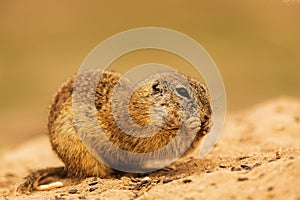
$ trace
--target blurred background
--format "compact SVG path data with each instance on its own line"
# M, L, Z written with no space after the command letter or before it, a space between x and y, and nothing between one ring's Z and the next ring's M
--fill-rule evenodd
M283 0L217 0L205 1L191 0L187 1L169 0L140 1L136 0L122 1L85 1L67 0L63 1L17 0L0 0L0 153L33 136L44 134L45 130L48 107L53 95L62 82L77 71L83 60L94 47L110 36L125 30L139 27L152 26L170 28L181 32L193 38L205 48L218 66L223 77L227 93L228 111L234 112L247 108L256 103L281 96L287 96L300 97L300 22L300 2L293 0L289 1ZM184 60L170 54L153 50L146 50L128 54L117 60L111 67L124 72L135 65L147 62L161 62L179 69L187 64ZM185 73L192 74L193 70L189 68Z

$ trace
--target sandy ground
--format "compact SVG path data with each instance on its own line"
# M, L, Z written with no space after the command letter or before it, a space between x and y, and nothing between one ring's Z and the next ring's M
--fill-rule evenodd
M0 159L0 199L94 199L177 199L260 199L293 199L300 200L300 100L289 98L279 98L259 105L239 113L228 114L222 137L211 153L203 159L198 159L194 156L178 162L168 169L137 177L122 177L114 179L101 179L94 177L81 180L74 180L68 179L62 180L66 186L48 191L36 192L24 195L17 194L16 189L26 175L31 171L51 166L61 166L62 164L51 150L47 137L43 136L27 141L17 148L3 155Z

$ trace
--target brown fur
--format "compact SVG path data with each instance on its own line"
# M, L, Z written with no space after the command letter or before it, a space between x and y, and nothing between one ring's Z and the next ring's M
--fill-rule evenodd
M171 74L158 74L150 77L146 84L134 91L130 99L129 108L124 106L122 101L117 99L115 104L119 111L117 116L113 116L112 112L111 101L114 88L121 76L114 72L105 71L102 75L95 92L95 108L86 108L89 110L96 109L96 114L100 127L105 131L105 135L118 147L130 152L141 153L145 153L161 149L173 139L179 129L181 119L185 119L184 131L189 135L197 135L183 156L188 154L198 146L201 139L209 130L211 125L211 115L210 98L207 89L198 81L192 78L182 75L182 77L187 79L192 89L187 89L189 94L194 93L194 98L199 109L188 116L181 111L183 105L188 105L186 98L182 98L175 94L175 86L182 83ZM72 107L72 95L74 88L76 76L72 76L65 84L63 84L55 96L50 108L48 119L48 134L53 150L64 163L66 168L50 168L36 172L27 177L27 181L17 189L22 192L34 190L44 177L56 175L59 177L69 176L70 177L86 177L90 176L109 177L117 172L95 158L86 147L83 143L78 134L75 125ZM150 137L144 138L135 137L127 134L118 127L115 120L124 121L124 109L128 109L133 122L141 126L145 127L152 123L153 127L149 127L149 132L155 130L155 127L163 127L157 133ZM79 86L90 89L91 83L88 78L97 75L96 71L89 71L78 77ZM86 127L85 131L87 131L89 137L93 138L93 144L101 148L105 145L101 139ZM132 84L124 79L119 82L121 89L121 95L126 95ZM166 111L165 124L162 124L163 116L162 112L154 112L153 118L150 119L151 109L154 105L158 105L157 109L164 108ZM175 142L174 148L180 148L183 142L184 138ZM111 152L112 156L118 152ZM111 150L106 148L108 152ZM90 98L83 96L83 98ZM113 157L110 159L117 159Z

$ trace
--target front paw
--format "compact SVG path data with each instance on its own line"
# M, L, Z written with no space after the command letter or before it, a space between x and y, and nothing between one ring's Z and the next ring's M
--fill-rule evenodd
M196 133L195 134L200 131L201 127L201 122L199 118L197 117L190 117L192 118L188 118L187 121L186 119L184 123L186 128L187 128L188 132L192 133Z

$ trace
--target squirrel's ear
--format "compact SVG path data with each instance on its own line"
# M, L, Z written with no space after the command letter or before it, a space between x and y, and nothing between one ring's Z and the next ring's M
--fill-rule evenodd
M152 90L153 94L161 93L162 92L162 88L159 81L157 79L152 85Z

